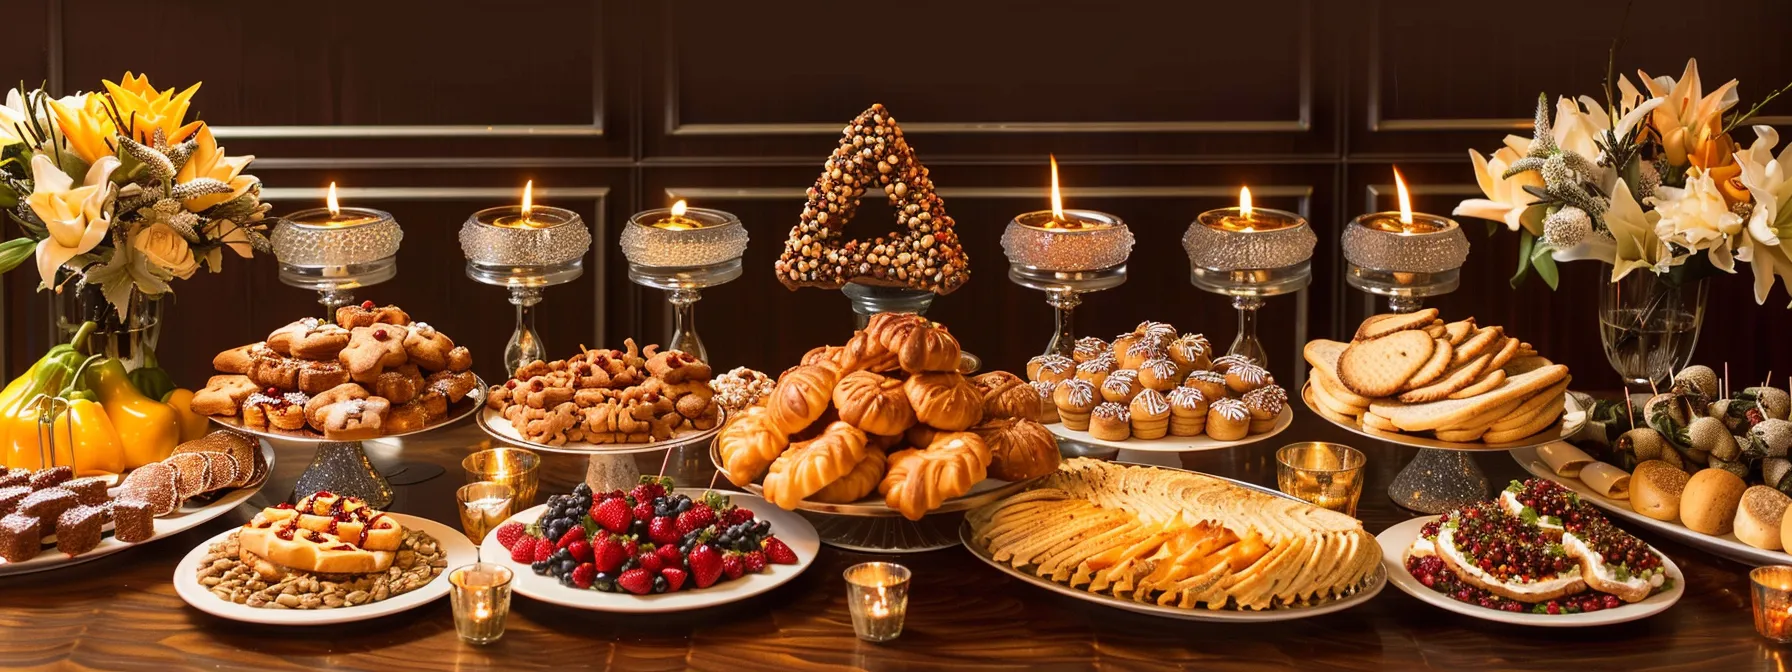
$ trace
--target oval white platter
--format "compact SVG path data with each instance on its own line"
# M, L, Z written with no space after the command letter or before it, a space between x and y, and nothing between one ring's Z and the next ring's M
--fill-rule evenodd
M1666 555L1651 547L1662 558L1667 576L1674 583L1670 588L1636 603L1629 603L1616 608L1587 613L1555 615L1507 612L1464 603L1426 587L1406 570L1404 563L1407 550L1419 534L1424 525L1439 516L1424 516L1393 525L1376 537L1382 549L1384 569L1395 586L1419 600L1452 612L1496 622L1539 627L1584 627L1617 624L1645 618L1664 611L1680 599L1685 589L1685 578L1680 569Z
M516 576L512 585L515 593L556 605L595 611L621 613L663 613L698 609L731 603L765 593L797 577L814 563L821 544L814 527L796 513L784 511L760 498L743 493L718 491L730 497L735 505L752 510L758 519L771 521L772 534L787 544L799 559L795 565L767 564L767 571L717 583L707 588L696 588L660 594L638 595L625 592L611 593L565 586L551 575L535 575L528 564L511 561L510 554L497 540L495 526L480 546L480 556L484 562L502 564L512 569ZM513 515L507 522L533 523L546 510L546 503ZM703 489L679 489L681 493L698 499Z
M719 433L726 419L726 412L721 413L713 427L703 430L688 428L675 432L671 438L659 442L635 443L597 444L586 442L571 442L560 445L542 444L525 439L497 409L485 408L476 416L478 425L491 436L521 446L539 451L581 455L625 454L655 451L678 447L707 440Z
M268 479L265 475L260 482L232 490L205 504L185 504L169 516L153 519L153 537L142 542L130 543L117 541L112 535L112 527L109 522L105 528L105 536L96 548L78 556L70 557L56 549L53 541L46 542L42 551L32 559L17 563L10 563L0 560L0 576L20 574L57 569L83 563L183 532L225 514L257 493ZM271 475L274 465L274 451L267 440L261 440L260 449Z
M1785 552L1756 548L1741 541L1732 533L1716 536L1699 533L1687 528L1677 520L1672 522L1657 520L1635 512L1628 501L1608 499L1600 495L1579 479L1558 476L1538 457L1536 447L1511 450L1510 455L1525 469L1535 476L1556 482L1575 492L1584 500L1626 521L1693 547L1733 560L1756 566L1788 563L1792 557Z
M324 625L361 621L406 611L447 595L451 588L447 573L457 567L477 562L478 551L462 531L432 520L404 514L387 513L408 529L418 529L432 536L446 553L446 569L424 586L388 599L356 606L310 610L259 608L231 602L214 595L200 583L197 574L200 563L214 543L221 542L240 528L227 530L201 543L178 562L172 579L178 595L191 606L214 616L245 622L275 625Z
M1368 602L1385 587L1388 577L1385 568L1372 574L1366 584L1347 597L1311 606L1288 607L1256 611L1227 609L1217 610L1202 608L1187 609L1125 599L1075 588L1034 574L993 558L987 550L974 543L970 522L966 521L960 524L959 534L964 546L973 556L1003 573L1031 585L1094 604L1145 614L1192 621L1240 622L1275 622L1314 617L1341 611ZM1276 490L1237 480L1204 473L1202 475L1226 481L1234 485L1289 499L1295 498ZM1162 469L1180 471L1188 470L1152 465L1147 465Z
M1253 444L1273 437L1285 430L1292 424L1293 407L1285 405L1273 428L1267 432L1249 435L1235 441L1219 441L1205 435L1189 437L1167 435L1158 439L1130 439L1115 441L1096 438L1088 431L1070 429L1061 422L1046 425L1049 431L1063 439L1078 443L1144 452L1178 453L1214 450Z

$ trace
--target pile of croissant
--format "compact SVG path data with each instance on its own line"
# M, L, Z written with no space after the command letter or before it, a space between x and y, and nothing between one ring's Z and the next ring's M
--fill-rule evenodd
M915 521L989 477L1012 482L1036 478L1054 472L1060 459L1055 437L1035 420L1041 411L1038 393L1017 375L999 371L968 378L958 372L961 347L945 327L913 314L879 313L844 346L824 346L808 352L800 365L783 372L769 396L730 419L716 439L724 473L741 488L762 479L765 498L783 509L795 509L799 502L850 503L879 492L888 506Z

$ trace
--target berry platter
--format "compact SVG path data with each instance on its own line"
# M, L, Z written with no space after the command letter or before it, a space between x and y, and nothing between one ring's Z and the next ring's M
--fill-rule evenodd
M1396 587L1421 601L1455 613L1497 622L1528 626L1565 628L1610 625L1643 619L1666 610L1678 601L1684 592L1685 578L1680 569L1664 554L1660 555L1667 578L1672 582L1669 587L1639 602L1620 604L1614 607L1576 613L1545 613L1511 612L1464 602L1427 586L1406 567L1408 550L1428 523L1438 520L1440 516L1424 516L1400 523L1383 531L1377 538L1383 553L1383 563L1390 580Z
M579 489L515 515L488 534L480 548L482 561L504 564L515 570L514 591L529 598L572 608L619 613L661 613L699 609L731 603L767 592L797 577L813 564L821 543L813 527L801 517L748 494L698 489L646 492L645 503L634 500L650 483L632 490L620 499ZM543 543L552 547L544 560L520 561L522 547L537 543L536 558ZM545 530L539 523L556 508L577 525L549 521ZM583 499L566 504L569 498L590 497L594 502L586 513L577 512ZM636 505L653 514L647 523L636 522ZM595 571L599 564L620 564L608 572ZM563 544L548 540L552 537L574 540ZM671 543L653 546L655 537ZM635 546L632 557L625 547Z

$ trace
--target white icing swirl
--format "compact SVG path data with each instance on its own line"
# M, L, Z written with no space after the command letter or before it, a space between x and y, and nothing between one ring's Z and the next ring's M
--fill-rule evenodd
M1161 416L1169 413L1170 408L1169 404L1163 395L1155 390L1147 389L1133 399L1131 408L1136 415Z
M1077 366L1078 373L1110 373L1118 368L1118 363L1109 353L1104 355L1085 361Z
M1229 420L1246 420L1249 416L1249 412L1244 403L1236 399L1227 398L1213 402L1208 411Z
M1175 363L1167 359L1151 359L1141 364L1140 369L1141 373L1148 371L1161 380L1170 380L1176 375L1178 368Z
M1267 370L1253 364L1238 364L1231 367L1227 372L1227 376L1235 376L1240 380L1248 384L1257 385L1263 384L1269 376Z
M1216 371L1206 370L1192 372L1187 379L1191 380L1197 380L1203 382L1223 385L1225 382L1225 375Z
M1094 402L1095 389L1093 385L1087 381L1077 379L1062 381L1061 385L1066 391L1066 401L1074 407L1086 407Z
M1115 419L1123 421L1130 421L1131 415L1129 409L1125 406L1121 404L1113 402L1106 402L1092 409L1091 416L1107 419Z
M1205 396L1200 390L1190 387L1178 387L1170 392L1167 398L1168 402L1174 407L1186 410L1190 410L1199 408L1207 403Z

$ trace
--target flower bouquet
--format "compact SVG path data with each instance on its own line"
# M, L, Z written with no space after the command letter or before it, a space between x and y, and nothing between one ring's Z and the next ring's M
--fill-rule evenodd
M264 218L271 206L260 202L260 180L242 172L254 156L228 157L203 121L183 122L199 83L182 91L154 89L146 77L126 72L121 84L103 81L105 91L55 98L41 90L14 89L0 108L0 207L24 235L0 243L0 272L9 271L33 257L43 288L61 292L66 283L96 287L122 319L131 308L133 295L154 299L171 292L170 280L190 278L202 265L213 272L221 271L225 247L244 258L269 249Z

